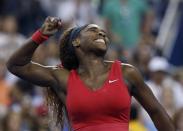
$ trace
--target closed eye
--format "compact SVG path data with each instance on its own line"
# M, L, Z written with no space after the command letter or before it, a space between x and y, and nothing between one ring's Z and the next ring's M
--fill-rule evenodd
M87 30L90 31L96 32L100 30L101 31L106 34L106 32L105 31L101 29L101 30L96 27L92 27Z
M93 28L89 28L88 31L95 31L95 32L99 29L95 27L91 27Z

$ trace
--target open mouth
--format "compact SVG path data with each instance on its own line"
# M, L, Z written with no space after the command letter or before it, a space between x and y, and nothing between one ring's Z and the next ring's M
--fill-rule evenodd
M95 40L95 42L100 43L104 43L105 45L105 43L104 39L99 39Z

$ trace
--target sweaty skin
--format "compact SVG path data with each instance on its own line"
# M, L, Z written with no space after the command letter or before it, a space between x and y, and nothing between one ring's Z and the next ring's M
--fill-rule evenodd
M107 48L108 39L105 33L101 28L96 25L91 24L84 29L80 34L79 40L81 44L73 45L78 47L75 47L77 56L80 62L79 68L77 70L80 77L85 84L93 90L96 90L96 88L101 86L107 78L107 75L109 71L111 66L111 62L104 62L103 55L98 52L102 51L105 55ZM12 55L7 64L8 70L19 77L32 83L44 87L50 87L54 89L60 99L65 103L67 94L67 82L70 71L63 68L50 68L31 62L32 57L35 51L39 45L34 42L30 39L28 39L23 46ZM148 113L153 121L156 127L160 131L174 131L173 125L169 117L165 111L155 98L152 92L149 88L144 82L142 77L136 68L128 64L122 64L121 68L123 72L123 76L125 80L126 80L132 85L129 91L138 101L145 109ZM43 25L40 29L41 32L46 35L51 35L55 34L60 27L61 23L60 19L53 17L48 17L45 21ZM101 41L94 41L99 38L104 39L105 43L96 43Z

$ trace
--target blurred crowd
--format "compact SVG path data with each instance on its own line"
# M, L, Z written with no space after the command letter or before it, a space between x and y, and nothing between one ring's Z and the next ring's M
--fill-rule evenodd
M177 131L183 131L183 54L181 50L183 49L183 0L27 0L1 0L0 3L0 131L60 131L60 129L54 126L51 111L47 106L46 101L46 93L45 89L33 85L14 76L7 71L6 66L6 62L15 50L23 45L24 41L31 36L31 34L39 28L47 16L56 16L61 18L63 23L63 29L53 37L52 37L44 44L37 49L33 57L33 61L37 62L44 65L48 65L52 66L60 64L58 45L58 41L60 36L65 29L76 26L81 26L89 23L93 23L97 24L106 30L111 41L109 49L106 55L106 60L113 60L118 59L125 63L129 63L137 67L158 100L161 103L172 119ZM148 115L135 99L132 103L130 127L130 131L157 131ZM63 130L68 131L67 126Z

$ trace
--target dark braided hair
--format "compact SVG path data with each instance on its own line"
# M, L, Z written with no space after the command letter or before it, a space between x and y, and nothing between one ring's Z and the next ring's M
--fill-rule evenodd
M74 29L70 29L66 31L65 31L60 41L60 57L62 64L63 67L69 70L78 68L79 64L78 59L75 53L74 48L71 42L70 43L71 39L70 41L70 36L73 30Z
M60 44L60 57L62 64L63 67L68 70L77 69L79 65L79 62L77 57L75 53L75 50L73 46L72 41L79 36L80 31L86 27L88 25L85 25L85 26L73 28L66 30L61 37L59 44ZM64 123L64 113L67 113L65 110L64 104L57 95L55 91L51 88L47 88L47 101L48 105L52 107L53 113L56 117L56 125L62 128L63 130ZM71 131L71 127L69 125L70 129ZM66 115L68 114L65 114Z
M75 50L72 43L80 34L80 33L84 28L88 26L89 25L83 25L85 26L77 27L73 28L66 31L65 32L61 38L60 43L60 58L62 62L62 64L64 68L69 70L73 69L77 69L79 65L79 62L77 57L75 53Z

